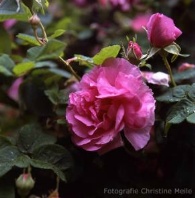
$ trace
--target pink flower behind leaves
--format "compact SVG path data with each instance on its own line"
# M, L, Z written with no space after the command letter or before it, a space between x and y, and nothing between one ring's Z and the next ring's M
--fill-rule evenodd
M121 10L126 11L130 10L133 4L137 3L140 1L138 0L99 0L99 2L102 6L111 5L113 7L119 7Z
M87 3L87 0L73 0L73 2L78 6L82 6L80 7L87 5L88 1Z
M179 73L180 72L190 69L195 68L195 65L194 64L186 63L182 63L178 68Z
M4 28L7 30L8 30L14 26L17 22L15 19L8 19L10 20L6 20L3 24Z
M136 18L133 18L130 24L130 25L133 30L133 31L138 32L144 32L144 28L142 27L145 27L151 15L152 14L145 13L147 14L140 14L136 16L134 17Z
M158 13L156 13L151 16L146 26L147 30L148 39L153 47L162 48L163 48L173 43L182 33L175 25L172 19L162 14Z
M17 78L13 83L8 90L8 93L9 97L16 101L20 100L19 99L19 88L22 82L23 82L23 78Z
M150 137L150 130L154 122L154 117L155 101L151 90L145 84L142 79L141 73L137 66L130 64L127 60L120 58L106 60L101 66L94 67L89 73L84 75L80 83L80 90L69 95L69 104L66 113L66 118L72 130L72 139L75 144L88 151L97 151L100 153L104 153L118 147L123 146L123 143L121 137L121 131L124 130L124 135L136 150L143 148L147 143Z
M139 3L140 0L99 0L95 1L95 0L94 1L90 0L73 0L73 3L77 6L82 7L86 7L86 6L91 4L92 3L97 3L95 2L99 3L99 5L103 8L108 7L106 6L113 8L117 8L123 11L127 11L130 10L133 5Z

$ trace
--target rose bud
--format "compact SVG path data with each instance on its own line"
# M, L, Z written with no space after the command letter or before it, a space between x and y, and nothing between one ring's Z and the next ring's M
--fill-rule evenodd
M141 48L136 42L130 41L128 45L127 52L127 56L129 60L132 64L138 64L140 59L141 59L142 55L142 51Z
M27 196L31 190L34 186L35 182L32 177L30 173L24 173L20 175L16 180L16 185L18 192L18 194L22 197Z
M162 14L158 13L156 13L151 16L146 26L148 39L152 46L158 48L163 48L171 44L182 34L181 30L176 27L172 19Z
M38 14L34 14L29 20L29 22L32 26L32 27L36 28L40 23L40 18L36 15Z

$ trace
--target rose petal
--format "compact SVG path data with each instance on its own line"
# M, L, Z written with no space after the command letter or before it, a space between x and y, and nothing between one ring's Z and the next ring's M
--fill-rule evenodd
M150 138L150 131L151 127L145 127L145 128L137 130L133 129L127 128L124 129L124 134L128 141L131 143L135 150L138 150L143 148L148 142Z
M124 145L124 144L120 135L117 135L113 140L104 146L100 149L98 150L98 154L102 155L112 150L120 147Z

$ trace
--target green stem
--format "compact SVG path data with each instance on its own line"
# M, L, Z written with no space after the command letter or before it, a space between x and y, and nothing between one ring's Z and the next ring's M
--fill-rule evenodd
M42 31L44 41L47 42L48 42L48 40L46 32L44 27L41 21L40 22L39 24Z
M60 180L58 176L57 175L56 182L56 190L59 191L59 186Z
M80 81L80 78L69 63L69 62L64 60L63 58L59 56L59 58L66 66L69 70L76 78L77 79ZM48 40L46 32L44 27L42 23L40 22L39 24L41 28L43 36L44 41L47 42Z
M161 56L166 67L170 76L170 79L173 87L177 86L173 77L173 76L172 72L171 67L167 59L167 57L164 51L162 51Z
M33 29L34 35L37 41L38 41L40 45L44 45L44 43L40 40L38 36L37 31L34 27Z
M76 72L74 70L70 64L61 57L59 57L59 58L69 70L76 78L76 79L80 81L81 77L80 79L80 75L79 77Z

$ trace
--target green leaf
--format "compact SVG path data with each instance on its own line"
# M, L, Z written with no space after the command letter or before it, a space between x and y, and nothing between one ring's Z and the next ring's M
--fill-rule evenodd
M186 118L187 122L194 124L195 124L195 112L193 113Z
M1 42L0 49L0 53L10 54L11 52L11 41L10 36L6 30L0 25L0 44Z
M93 59L89 57L81 55L76 55L78 54L75 55L76 59L75 61L78 61L80 65L82 65L86 66L90 68L92 68L94 64Z
M7 172L11 170L14 165L15 161L20 154L20 153L17 148L18 147L12 146L7 146L0 150L0 177L7 173Z
M51 164L52 163L45 162L41 160L32 159L31 162L31 166L37 168L51 170L63 181L66 181L66 177L63 171L62 171L58 168Z
M194 82L191 86L190 90L188 92L188 97L193 101L195 101L195 84Z
M99 65L101 65L107 58L116 57L118 54L121 48L120 45L112 45L114 46L109 46L102 49L101 50L101 51L94 56L93 59L94 64Z
M40 147L35 150L34 151L32 155L32 163L31 161L32 166L39 168L47 169L51 169L52 170L63 180L65 180L65 174L62 172L72 167L73 161L73 160L69 152L63 147L59 145L45 145L41 147Z
M48 134L42 132L42 130L40 126L36 124L28 124L30 125L26 125L21 128L18 133L17 144L18 147L21 152L26 153L31 153L36 149L44 145L49 144L53 144L56 142L56 138L55 137Z
M33 11L38 12L42 12L40 13L44 14L44 10L47 6L48 7L49 4L47 0L33 0L33 4L32 7Z
M59 103L59 91L58 87L54 86L53 88L49 90L45 90L45 94L46 94L51 102L56 105Z
M54 62L50 61L43 61L39 62L36 62L36 66L34 67L39 68L45 67L52 68L56 68L57 66L58 65Z
M0 5L0 21L4 21L10 19L15 19L23 21L28 21L28 20L32 15L29 9L23 3L19 4L17 4L17 2L13 0L3 0ZM21 5L21 9L20 7Z
M18 156L14 163L14 165L20 168L25 168L29 167L29 166L31 163L31 158L29 156L22 154L19 156Z
M166 137L167 135L169 130L172 124L170 123L165 123L164 134Z
M166 121L167 123L178 124L182 122L188 117L195 112L195 104L191 101L187 99L184 99L180 101L175 104L171 109L166 119Z
M49 40L46 45L42 46L39 46L31 48L27 51L27 55L30 60L35 61L39 61L49 59L55 59L59 57L62 54L65 47L65 44L63 42L53 39L51 40Z
M4 136L0 136L0 149L2 149L8 146L11 146L12 144L12 143L8 138Z
M18 38L24 41L24 44L28 44L33 45L40 46L39 42L36 40L34 36L29 35L21 33L20 32L17 36Z
M181 82L181 81L190 79L194 78L195 74L195 69L191 68L193 69L189 69L182 72L178 72L173 75L173 77L176 83Z
M178 56L181 50L180 46L179 48L178 45L173 44L171 45L170 45L164 48L165 51L167 52Z
M12 72L11 72L6 68L4 66L0 65L0 73L6 76L13 76Z
M3 53L0 57L0 65L2 65L9 69L10 70L14 67L15 63L13 61L9 56L10 55L4 54Z
M143 55L141 59L147 60L152 57L158 52L162 49L153 47L149 50L148 54L144 55Z
M1 160L1 156L0 158L0 169L1 167L0 172L0 177L1 177L11 170L13 166L14 165L8 162L9 163L2 163Z
M64 70L56 68L49 68L48 70L53 73L66 78L70 78L71 74L68 72Z
M53 104L57 105L60 104L67 104L67 97L68 93L67 95L66 90L59 90L58 87L55 86L50 89L45 91L45 93Z
M90 29L86 29L78 33L78 35L77 35L79 40L82 40L87 39L91 37L92 37L93 33L94 32Z
M1 73L7 76L11 76L12 74L12 70L15 65L15 64L11 58L6 54L2 54L0 57L0 73Z
M12 169L13 166L16 166L22 168L27 168L30 164L31 160L27 155L23 155L18 149L17 147L10 145L12 146L7 146L3 148L0 149L0 177L5 174Z
M33 151L32 158L35 159L49 163L53 164L54 165L62 170L66 170L72 166L73 162L72 156L70 154L68 150L67 150L62 146L56 144L44 145L40 147Z
M66 118L62 119L58 119L57 122L59 125L63 125L67 124L67 123L65 119Z
M14 66L16 67L13 68L13 72L18 76L21 76L25 74L35 67L35 62L31 61L26 62L20 63Z
M162 95L157 97L156 99L159 101L169 103L177 102L185 98L186 98L188 92L191 88L191 86L189 85L181 85L177 86L168 90L167 92Z
M64 34L66 30L60 29L56 30L55 31L52 35L48 37L49 40L52 39L56 38Z
M54 30L62 29L65 30L69 30L70 28L71 23L72 25L72 18L71 18L67 16L65 17L64 17L61 19L57 21L47 28L47 32L51 34L53 34Z
M173 54L172 59L171 57L171 62L174 62L177 58L178 56L187 57L190 55L186 54L180 54L181 49L179 45L175 43L172 44L164 48L165 51L171 54Z

